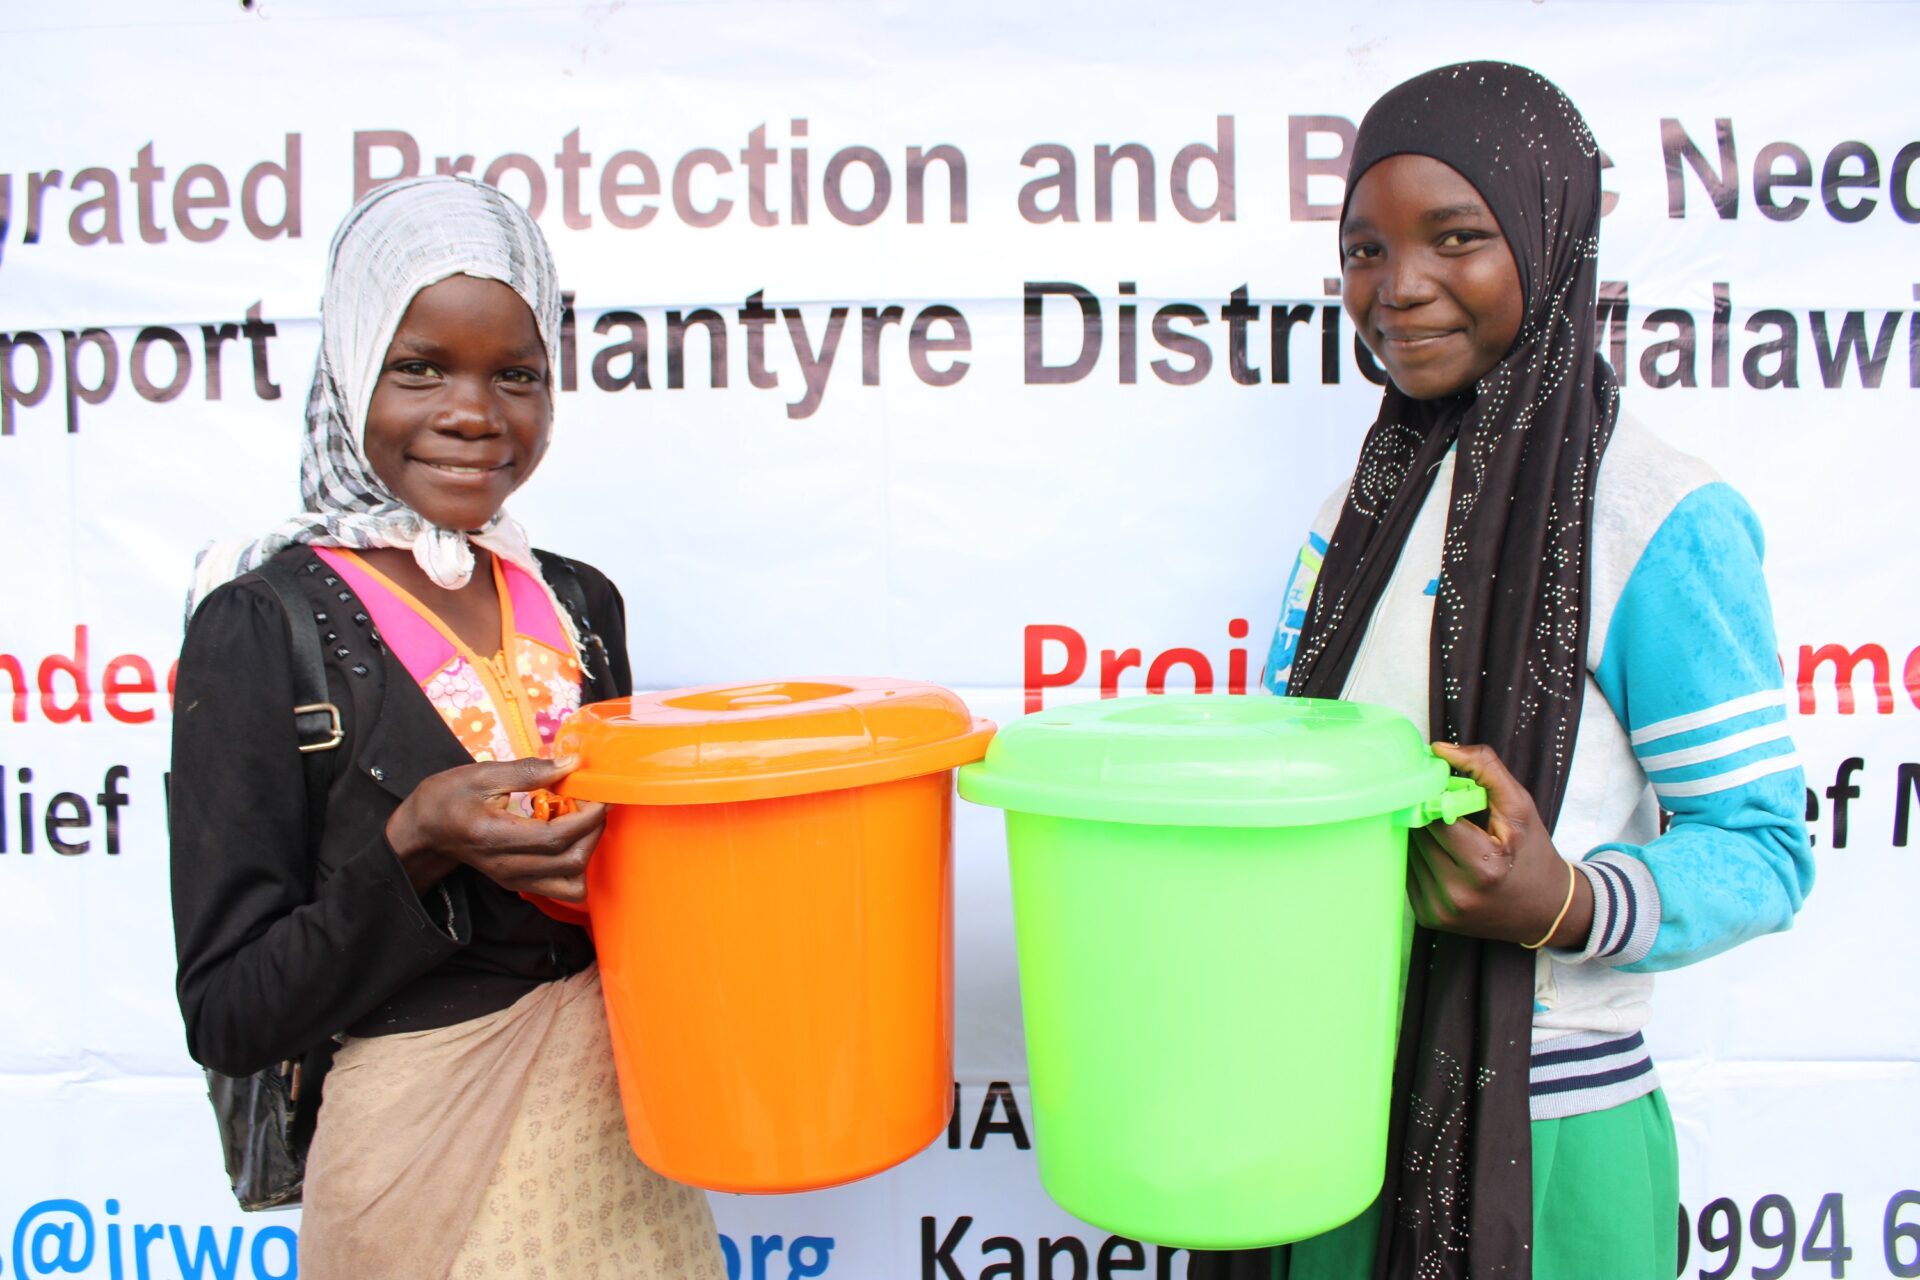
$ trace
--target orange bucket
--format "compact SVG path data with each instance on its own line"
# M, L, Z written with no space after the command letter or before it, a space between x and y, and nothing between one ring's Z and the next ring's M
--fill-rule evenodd
M886 1169L921 1151L947 1124L952 1096L952 769L982 758L995 726L973 718L957 696L933 685L860 678L684 689L589 705L561 731L556 752L581 757L562 794L612 805L588 874L588 898L630 1140L641 1160L672 1178L711 1190L758 1193L805 1191L845 1183Z

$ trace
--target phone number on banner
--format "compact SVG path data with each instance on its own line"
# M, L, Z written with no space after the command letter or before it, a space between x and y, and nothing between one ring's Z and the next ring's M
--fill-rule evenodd
M1746 1206L1729 1197L1716 1198L1704 1206L1695 1218L1683 1203L1679 1218L1679 1277L1688 1277L1690 1262L1700 1280L1722 1280L1749 1275L1756 1280L1774 1280L1787 1275L1796 1260L1814 1265L1797 1273L1801 1275L1827 1274L1838 1279L1847 1276L1852 1265L1857 1276L1875 1274L1855 1266L1856 1245L1849 1243L1846 1196L1834 1191L1823 1195L1808 1216L1783 1194L1764 1194ZM1872 1209L1880 1215L1880 1250L1888 1276L1920 1278L1920 1190L1899 1190ZM1860 1260L1869 1266L1870 1253Z

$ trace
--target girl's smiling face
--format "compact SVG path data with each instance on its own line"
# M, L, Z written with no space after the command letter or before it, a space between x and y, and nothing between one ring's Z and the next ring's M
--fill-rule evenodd
M479 530L538 466L550 437L552 402L546 351L533 314L513 288L494 280L456 274L416 293L400 322L385 357L367 412L363 451L374 470L400 500L435 526L457 530Z
M1395 383L1407 396L1424 401L1464 391L1496 366L1512 346L1524 319L1525 300L1516 264L1496 218L1471 183L1450 166L1426 156L1399 153L1372 165L1353 189L1341 229L1344 305L1358 332Z

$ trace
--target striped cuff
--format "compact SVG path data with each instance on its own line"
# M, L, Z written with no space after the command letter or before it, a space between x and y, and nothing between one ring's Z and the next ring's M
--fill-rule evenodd
M1552 954L1563 963L1596 962L1613 968L1645 960L1653 947L1661 919L1660 895L1651 873L1643 862L1620 849L1604 847L1574 867L1589 880L1594 902L1593 924L1584 947L1577 952L1556 951Z

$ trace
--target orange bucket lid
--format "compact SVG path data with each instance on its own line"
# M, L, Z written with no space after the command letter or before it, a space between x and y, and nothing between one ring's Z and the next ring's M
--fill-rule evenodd
M594 801L650 805L712 804L772 798L888 782L941 771L982 759L996 726L972 716L961 698L937 685L883 678L857 677L689 688L603 701L585 707L561 729L554 754L580 756L580 767L558 787L563 795Z

